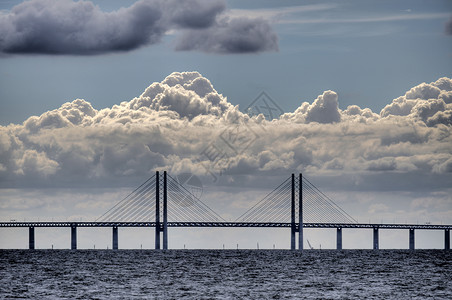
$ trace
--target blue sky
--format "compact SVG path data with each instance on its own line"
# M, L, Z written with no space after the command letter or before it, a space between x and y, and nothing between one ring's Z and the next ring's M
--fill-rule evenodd
M33 0L28 2L0 0L0 220L94 220L158 170L166 170L172 175L190 173L198 177L203 185L202 200L228 220L234 219L292 173L302 173L360 222L452 223L452 73L452 1L187 1L163 0L73 2L69 0ZM186 232L176 230L169 243L175 247L219 247L223 243L253 248L257 244L251 232L231 231L223 234L225 241L214 240L215 230ZM247 115L244 109L264 91L285 112L271 121L261 115ZM67 234L62 230L40 235L38 247L68 248ZM23 233L1 229L0 248L23 248ZM262 247L272 248L273 243L288 248L288 234L259 232ZM370 247L370 232L350 232L343 248ZM407 232L389 232L382 245L387 248L407 247ZM442 248L442 233L424 233L416 241L420 247ZM334 232L312 232L307 235L311 242L333 248ZM245 133L246 147L241 148L224 138L239 130ZM122 247L139 248L142 231L129 234ZM213 145L220 153L220 161L207 156L205 150ZM93 238L86 234L81 237L81 247L92 248ZM101 243L108 243L110 237L106 234ZM144 247L153 248L148 239Z
M231 103L246 106L262 91L266 91L286 111L293 111L303 101L311 101L325 90L331 89L339 93L339 106L343 109L352 104L370 108L377 112L392 100L419 83L433 81L441 77L450 75L452 68L452 37L445 34L445 24L450 17L452 9L451 1L258 1L227 1L227 7L232 14L263 16L269 20L279 39L279 51L254 54L207 54L196 51L174 51L174 34L166 35L160 43L127 52L89 56L54 55L10 55L0 58L0 95L1 103L0 122L4 125L23 122L29 115L39 115L47 110L59 107L62 103L80 98L90 101L97 110L139 96L150 83L161 80L174 71L197 71L210 80L218 91L227 97ZM103 11L114 11L135 1L94 1ZM0 8L6 11L22 1L0 1Z

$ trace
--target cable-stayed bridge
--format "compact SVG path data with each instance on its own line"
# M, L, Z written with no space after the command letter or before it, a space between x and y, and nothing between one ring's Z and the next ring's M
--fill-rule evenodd
M409 229L409 249L415 249L415 229L444 230L444 249L450 249L450 231L452 225L387 224L367 224L359 223L300 173L297 177L294 173L244 213L233 222L227 222L219 215L165 171L156 173L114 206L93 222L0 222L0 227L29 227L29 249L35 249L35 227L71 227L71 249L77 249L77 227L111 227L113 231L112 238L112 249L118 249L118 227L153 227L155 231L155 249L168 249L168 227L257 227L290 228L291 249L303 249L303 228L336 228L336 241L337 249L342 249L342 228L367 228L373 229L373 249L379 249L379 229Z

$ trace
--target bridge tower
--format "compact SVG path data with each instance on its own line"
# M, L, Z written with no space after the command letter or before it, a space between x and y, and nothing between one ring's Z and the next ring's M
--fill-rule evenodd
M298 229L299 235L299 250L303 250L303 196L302 179L302 175L300 172L299 177L299 194L298 192L299 197L298 202L299 200L299 215L298 213L299 225Z
M167 199L167 173L168 172L164 171L163 184L163 249L166 250L168 249L168 218Z
M296 183L295 174L291 174L291 250L296 250L296 232L298 232L298 249L303 251L303 200L302 179L302 175L300 172L299 176L298 185L298 222L296 222Z
M160 217L161 213L160 206L161 202L160 197L160 182L159 171L156 171L155 180L156 184L155 185L155 197L156 201L155 208L155 249L160 249L161 245L161 240L160 233L163 232L163 248L164 250L168 249L168 220L167 216L168 212L167 205L167 173L168 172L164 171L163 178L163 205L162 209L163 215L163 219L162 223Z
M160 202L159 195L160 197L159 184L159 171L156 171L155 179L156 183L155 188L156 193L155 196L156 201L155 210L155 249L160 249Z

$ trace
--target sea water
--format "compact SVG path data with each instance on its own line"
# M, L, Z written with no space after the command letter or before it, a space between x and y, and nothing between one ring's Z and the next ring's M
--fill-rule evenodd
M0 250L0 299L22 298L29 299L452 299L452 251L436 250L306 250L302 252L285 250L97 250Z

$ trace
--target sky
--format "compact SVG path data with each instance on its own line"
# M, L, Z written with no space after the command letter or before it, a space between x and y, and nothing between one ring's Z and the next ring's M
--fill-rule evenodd
M202 200L226 219L233 220L293 173L302 173L359 222L452 224L452 14L452 3L448 1L166 1L107 1L33 0L29 1L0 1L0 220L94 220L158 170L166 170L175 176L185 173L194 174L202 183ZM220 248L222 244L253 248L258 241L262 247L289 247L289 233L281 230L174 229L170 236L170 247ZM37 229L37 247L69 248L69 236L66 229ZM152 231L120 229L120 248L153 247ZM26 230L0 229L0 248L26 248ZM81 231L80 247L91 248L96 242L104 247L110 243L111 232L90 229ZM371 231L344 231L344 248L371 248ZM383 248L407 248L408 231L385 231L381 236ZM335 248L334 230L308 230L306 235L312 244ZM417 248L442 248L443 232L417 232ZM241 143L230 139L233 132L242 134Z

